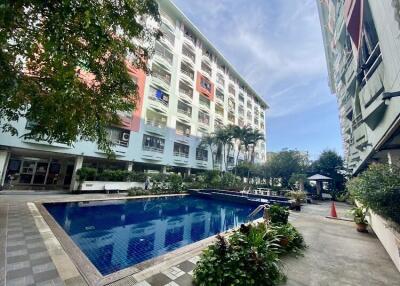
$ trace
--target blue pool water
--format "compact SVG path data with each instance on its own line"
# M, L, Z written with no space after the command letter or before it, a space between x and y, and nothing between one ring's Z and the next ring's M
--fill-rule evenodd
M165 197L135 200L118 200L45 204L46 208L58 223L103 275L109 274L163 254L178 248L230 229L246 221L248 216L256 207L216 200L206 199L193 196L180 196L178 197Z

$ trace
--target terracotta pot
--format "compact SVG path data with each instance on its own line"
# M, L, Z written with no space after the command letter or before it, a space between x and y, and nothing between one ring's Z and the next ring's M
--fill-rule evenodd
M279 242L279 243L282 247L286 247L288 245L289 241L290 240L286 237L282 238L281 238Z
M361 223L356 223L358 233L359 232L364 232L362 233L367 232L368 232L367 229L367 224Z

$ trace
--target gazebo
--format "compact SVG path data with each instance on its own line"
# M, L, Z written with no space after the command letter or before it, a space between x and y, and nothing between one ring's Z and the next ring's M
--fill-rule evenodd
M317 196L320 197L321 197L321 195L323 187L323 182L328 182L332 180L332 178L320 174L316 174L307 178L310 181L315 181L316 183Z

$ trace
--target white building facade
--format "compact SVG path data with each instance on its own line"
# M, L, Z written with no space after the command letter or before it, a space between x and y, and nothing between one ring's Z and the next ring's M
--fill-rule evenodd
M331 91L336 95L339 107L339 114L346 162L349 170L352 174L357 174L367 167L370 162L377 162L400 163L400 26L400 0L317 0L326 55Z
M162 26L163 38L155 43L155 55L149 63L152 71L151 75L145 75L142 71L130 70L131 75L138 85L139 97L135 111L131 114L121 114L122 123L120 127L110 127L110 137L114 143L115 159L111 160L93 142L77 141L72 146L56 143L39 142L34 140L28 140L2 132L0 139L0 170L1 186L12 188L75 188L76 170L84 166L93 167L99 169L123 169L143 171L153 170L165 172L167 167L173 171L190 173L213 168L210 151L199 146L202 136L213 132L220 127L230 124L241 126L249 126L265 134L265 113L268 107L261 97L257 94L178 8L169 1L159 1ZM266 153L265 142L260 142L255 149L255 162L264 162ZM25 119L21 119L17 124L19 134L24 134L29 127ZM237 157L232 152L232 161Z

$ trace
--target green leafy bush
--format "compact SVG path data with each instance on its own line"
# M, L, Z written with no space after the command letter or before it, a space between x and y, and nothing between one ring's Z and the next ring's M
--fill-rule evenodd
M77 174L78 177L78 181L81 182L89 180L91 180L95 179L96 174L96 170L95 168L83 167L79 169L78 169L76 174Z
M283 207L279 205L273 205L269 208L270 221L274 224L286 224L288 223L289 211L287 207Z
M168 189L169 191L173 191L177 193L183 192L184 188L183 183L183 178L178 174L170 174L168 177L167 182L168 180Z
M270 226L267 232L267 236L271 239L275 237L279 240L279 244L281 247L281 251L286 254L290 253L299 254L306 248L306 245L303 237L297 230L294 226L289 223L284 224L274 224Z
M101 172L102 173L97 174L96 179L100 181L104 181L121 182L127 181L127 180L129 176L130 172L126 170L110 170L106 169Z
M196 285L203 286L216 285L220 286L231 285L277 285L282 282L285 278L279 262L278 251L278 246L273 239L269 241L265 235L266 232L265 225L260 224L256 226L242 226L240 230L235 232L227 239L219 235L217 237L217 242L206 249L203 254L194 271L194 280Z
M368 224L368 221L366 220L367 210L366 208L359 207L355 207L350 210L350 214L353 215L354 221L357 224Z
M364 205L383 217L397 224L395 227L399 229L400 221L400 168L394 165L382 164L371 164L368 169L356 177L347 182L346 187L352 196Z
M221 178L220 185L221 188L232 189L240 189L240 188L242 184L239 178L234 175L234 174L227 172L226 174L225 172Z

